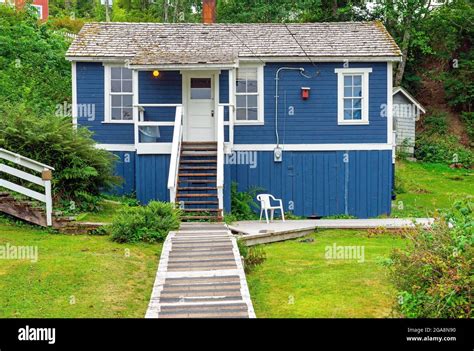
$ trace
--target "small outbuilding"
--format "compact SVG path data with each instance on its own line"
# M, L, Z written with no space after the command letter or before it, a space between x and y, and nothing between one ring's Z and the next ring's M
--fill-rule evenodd
M416 122L422 113L426 113L425 108L409 93L403 87L393 87L393 128L396 135L396 140L397 150L402 150L412 156L414 155L415 135Z

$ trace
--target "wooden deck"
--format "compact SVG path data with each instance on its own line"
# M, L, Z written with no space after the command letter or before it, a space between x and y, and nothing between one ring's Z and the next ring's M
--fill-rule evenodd
M179 231L169 234L164 244L149 306L145 318L256 318L249 293L246 279L235 238L224 224L194 223L183 223Z

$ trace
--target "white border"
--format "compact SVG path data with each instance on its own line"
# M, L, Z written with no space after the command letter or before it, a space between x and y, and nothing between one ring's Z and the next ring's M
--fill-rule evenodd
M258 95L258 121L244 121L236 119L236 113L234 113L234 125L239 126L245 126L249 125L253 126L258 125L264 125L264 64L260 63L260 64L241 63L240 68L257 68L257 73ZM235 88L238 74L238 68L233 77L233 85ZM234 99L234 105L237 109L236 102L237 97L236 89L233 89ZM230 74L229 77L230 80Z
M103 63L104 69L104 121L101 123L112 124L134 124L134 119L130 120L112 120L111 117L110 95L111 91L111 67L119 67L128 68L122 64L107 64ZM134 96L138 93L137 88L139 88L135 86L136 75L134 75L132 70L132 102L134 103L137 98L139 98ZM136 113L133 111L132 115Z
M77 115L77 66L76 62L72 62L71 65L71 73L72 93L72 122L74 129L77 129L78 122Z
M372 71L372 68L338 68L334 70L337 75L338 79L337 96L338 94L338 125L369 125L369 75ZM362 120L344 120L344 75L351 75L354 74L362 74Z
M389 144L374 143L372 144L291 144L279 145L285 151L339 151L374 150L391 150L392 146ZM233 151L274 151L277 145L275 144L233 144Z
M128 151L135 152L136 150L136 148L134 144L96 144L95 146L96 148L105 150L110 151Z

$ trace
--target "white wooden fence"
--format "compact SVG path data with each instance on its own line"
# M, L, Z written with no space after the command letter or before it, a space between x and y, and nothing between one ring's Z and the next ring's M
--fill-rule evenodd
M3 163L0 163L0 186L15 192L22 194L26 196L45 203L46 211L47 225L52 226L52 192L51 188L52 172L54 168L4 149L0 147L0 159L8 161L15 164L29 169L37 173L41 173L41 177L7 165ZM6 180L1 177L2 173L6 173L18 178L22 179L40 186L44 188L44 194L27 188L15 183Z

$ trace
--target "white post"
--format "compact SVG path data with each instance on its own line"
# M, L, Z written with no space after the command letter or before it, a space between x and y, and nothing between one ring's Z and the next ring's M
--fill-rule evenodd
M51 170L45 168L42 173L42 180L44 181L45 195L46 212L47 226L52 226L52 191L51 184L52 174Z

